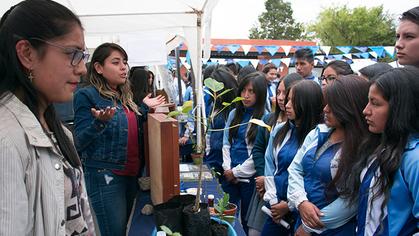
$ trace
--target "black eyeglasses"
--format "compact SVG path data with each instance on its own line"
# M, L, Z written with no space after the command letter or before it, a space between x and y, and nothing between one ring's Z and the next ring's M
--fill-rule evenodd
M321 77L318 78L322 81L325 80L327 82L329 82L336 79L337 77L332 75L332 76L325 77L323 74Z
M85 51L75 48L71 48L62 46L45 40L38 38L32 37L34 38L30 38L30 40L36 40L47 44L51 46L59 48L63 50L65 54L72 55L71 64L72 66L76 66L77 65L83 60L85 64L87 62L90 55L90 54Z

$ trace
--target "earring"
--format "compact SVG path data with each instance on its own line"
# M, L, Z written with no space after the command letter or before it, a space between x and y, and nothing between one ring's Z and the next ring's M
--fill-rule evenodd
M28 77L28 78L32 84L34 77L32 73L32 71L30 71Z

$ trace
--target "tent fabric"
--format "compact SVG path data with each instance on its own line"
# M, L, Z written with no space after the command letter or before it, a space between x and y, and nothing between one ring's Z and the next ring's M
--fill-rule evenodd
M198 122L201 116L205 117L205 112L202 112L202 81L201 76L202 64L201 57L209 58L210 52L211 13L218 0L124 0L113 1L92 0L55 0L61 4L69 8L79 16L85 30L85 39L87 47L92 49L105 42L114 42L124 46L129 56L129 62L131 66L144 65L167 65L167 53L176 45L170 43L171 47L167 47L166 43L176 38L184 43L188 45L191 56L191 62L196 82L195 94L197 95L197 117ZM0 4L0 12L2 16L10 7L21 1L15 0L2 0ZM201 126L197 126L197 133L201 134ZM197 144L203 143L199 134Z

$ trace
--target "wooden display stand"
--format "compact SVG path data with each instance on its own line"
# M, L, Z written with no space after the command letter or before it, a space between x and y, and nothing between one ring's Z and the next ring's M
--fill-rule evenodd
M154 205L162 203L168 200L175 195L179 195L180 191L179 166L178 123L176 119L170 118L164 114L155 113L148 115L148 132L149 154L150 167L151 187L151 199Z

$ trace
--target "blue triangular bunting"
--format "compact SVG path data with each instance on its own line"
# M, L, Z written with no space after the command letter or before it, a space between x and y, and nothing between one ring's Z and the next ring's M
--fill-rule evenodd
M264 65L269 61L266 59L260 59L259 63L263 65Z
M237 62L241 67L245 67L245 66L249 65L250 61L246 60L242 61L237 61Z
M370 55L368 52L363 52L365 53L361 53L360 56L365 59L368 59Z
M272 59L271 62L272 63L277 67L279 67L281 63L281 59Z
M382 46L370 46L369 48L377 54L377 57L381 57L382 56L384 51L384 47Z
M337 60L342 60L343 56L344 55L337 54L332 56Z
M345 54L347 54L351 51L352 47L353 46L336 46L337 49Z
M215 47L218 53L220 53L223 49L225 46L226 45L215 45Z
M314 56L319 49L319 46L310 46L309 48L308 46L309 50L310 48Z
M240 47L240 45L234 44L230 45L227 45L227 47L230 51L233 55Z
M368 48L369 47L361 46L360 46L353 47L359 51L365 53L363 52L367 52Z
M260 54L261 54L265 48L265 46L254 46L256 49L259 55Z
M278 50L279 48L279 46L265 46L265 49L272 55L270 56L274 56Z

